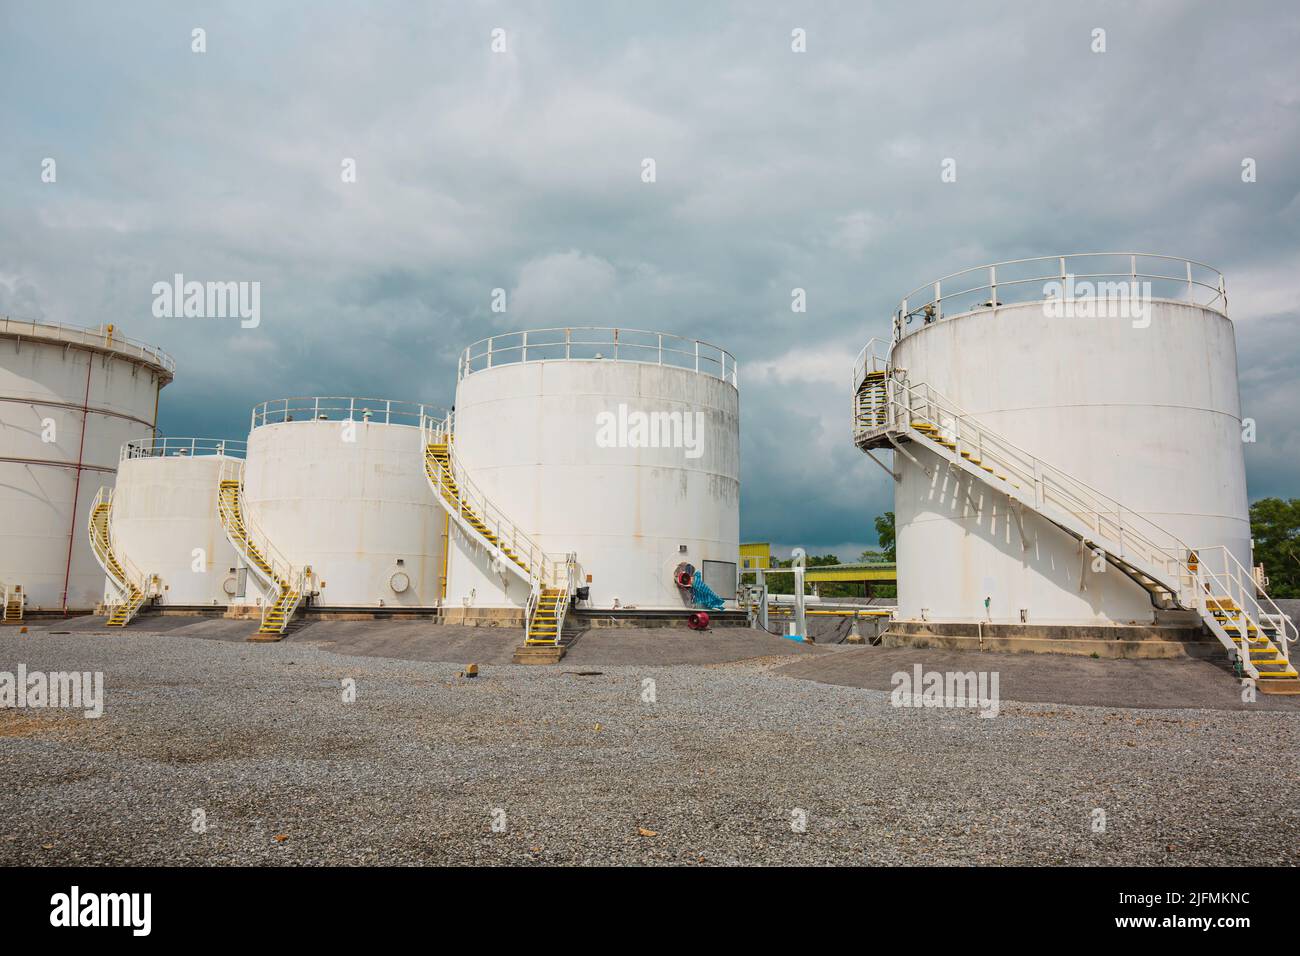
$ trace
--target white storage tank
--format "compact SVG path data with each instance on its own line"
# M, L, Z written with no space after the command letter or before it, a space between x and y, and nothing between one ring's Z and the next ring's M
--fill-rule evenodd
M118 557L137 569L151 585L155 605L175 607L210 607L231 604L238 589L238 557L222 526L218 506L218 488L223 464L244 458L244 443L217 439L153 438L132 440L123 446L111 511L112 542ZM115 596L106 590L106 599Z
M914 386L921 382L953 402L984 427L1197 549L1225 546L1248 569L1252 563L1234 334L1221 275L1204 264L1167 257L1124 253L1058 257L997 264L944 278L912 293L896 316L892 362ZM913 460L895 454L899 620L1088 625L1153 623L1158 616L1149 593L1113 566L1097 572L1077 540L1027 509L1021 514L1000 494L912 443Z
M175 361L159 349L124 337L112 325L92 329L0 318L0 586L24 588L27 610L92 610L103 597L105 575L86 544L88 512L100 486L112 486L122 445L133 436L154 430L160 390L174 378Z
M574 328L503 334L475 343L463 353L459 367L453 439L458 463L486 498L549 554L576 554L592 607L681 608L690 602L672 577L679 564L692 564L721 597L734 602L739 543L739 409L736 360L719 347L665 333L612 329ZM453 526L448 603L470 606L525 606L529 585L494 563L474 537Z
M443 415L443 408L382 399L322 397L281 399L264 403L253 409L244 476L244 500L249 523L298 570L310 568L318 593L313 602L320 607L437 607L443 594L446 515L432 497L425 477L420 425L423 416Z

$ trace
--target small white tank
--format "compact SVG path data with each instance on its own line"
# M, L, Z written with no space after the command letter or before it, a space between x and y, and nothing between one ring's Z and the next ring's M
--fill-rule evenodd
M111 522L114 551L140 572L153 591L154 605L177 607L227 606L236 597L238 558L222 527L218 507L218 487L223 463L244 458L244 443L209 439L138 439L124 444L112 501ZM105 599L112 597L111 585L106 585Z
M244 499L251 524L298 569L310 568L319 591L315 604L334 607L437 607L443 597L445 513L434 501L426 480L420 426L422 415L443 415L443 408L381 399L324 397L275 400L254 408L244 473Z
M455 413L454 444L459 463L485 496L549 554L575 553L585 579L590 575L590 602L594 607L683 608L689 597L673 580L674 569L684 562L697 568L723 599L734 600L739 544L739 404L736 360L721 348L665 333L610 329L571 328L497 335L468 347L460 362ZM470 606L524 606L528 597L527 583L493 564L474 539L453 527L449 603Z
M90 329L0 318L0 586L22 586L28 610L92 610L103 597L104 574L87 545L87 517L99 488L113 486L121 446L131 437L154 430L160 390L173 379L175 362L161 350L124 337L112 326Z
M892 362L913 384L926 383L990 430L1172 534L1192 548L1227 547L1247 569L1252 566L1235 343L1221 275L1210 267L1182 259L1128 253L1057 257L999 264L949 276L910 295L896 317ZM1027 510L1023 519L983 482L960 476L922 448L910 445L920 464L895 454L899 619L1076 625L1150 623L1157 617L1149 594L1114 568L1092 572L1077 540Z

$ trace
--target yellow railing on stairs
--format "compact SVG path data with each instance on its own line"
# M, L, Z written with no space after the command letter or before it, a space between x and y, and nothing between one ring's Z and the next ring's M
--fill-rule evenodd
M473 535L499 556L501 567L530 582L536 581L545 587L556 587L565 581L568 555L546 552L535 539L517 526L477 485L466 473L455 452L453 415L449 414L444 418L426 417L422 422L422 433L426 459L426 476L436 498L463 529ZM435 454L444 459L445 467L434 467L432 461ZM506 557L507 550L520 559L516 562Z
M533 537L524 532L470 479L455 453L454 436L454 412L442 418L426 417L421 422L426 477L437 500L461 529L489 550L500 573L512 573L528 584L529 594L525 608L525 644L554 644L562 632L563 622L575 590L582 580L582 570L574 553L559 554L545 551ZM554 637L548 640L538 636L537 622L539 612L555 617ZM548 605L554 594L560 595L553 608Z
M114 489L101 487L97 492L90 509L87 528L91 550L109 580L114 598L109 603L108 625L117 627L126 626L147 599L148 579L115 544L112 529L112 508Z
M245 506L243 492L244 460L230 459L222 462L218 485L218 506L222 525L231 544L241 556L256 580L261 583L263 592L259 633L283 633L304 598L309 578L308 569L295 566L282 551L273 545Z
M861 448L883 435L891 441L901 436L920 440L961 467L1145 575L1165 589L1179 607L1197 611L1219 640L1236 652L1247 674L1258 676L1249 658L1249 629L1277 629L1279 652L1289 660L1289 645L1296 641L1296 628L1226 547L1192 548L1169 531L1067 473L1047 463L980 424L975 418L925 383L910 383L904 370L893 368L876 353L874 339L854 364L855 441ZM883 424L860 421L857 403L871 372L885 371L888 411ZM1241 609L1243 620L1225 625L1214 616L1213 599L1230 598ZM1213 555L1217 568L1206 562Z

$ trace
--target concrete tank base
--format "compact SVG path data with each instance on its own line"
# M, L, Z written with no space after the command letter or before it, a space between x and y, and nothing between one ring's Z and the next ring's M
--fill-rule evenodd
M1158 659L1191 658L1222 660L1222 646L1198 624L1093 625L1085 626L1011 624L903 620L891 622L880 643L886 647L936 648L985 652L1057 654L1115 659Z

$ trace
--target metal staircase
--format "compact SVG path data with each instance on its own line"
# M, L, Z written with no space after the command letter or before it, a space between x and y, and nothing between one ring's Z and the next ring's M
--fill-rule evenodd
M223 463L219 482L218 503L221 521L228 539L264 588L259 630L249 639L256 641L276 641L282 638L303 600L308 572L294 567L249 520L244 504L243 487L243 462L234 460Z
M565 617L580 577L575 554L559 555L545 553L534 539L521 530L471 482L457 460L454 449L454 419L450 413L444 420L425 416L421 423L426 477L436 499L466 535L480 542L493 557L498 572L515 574L529 586L529 598L525 612L525 647L555 647L559 645Z
M1298 637L1295 625L1258 586L1253 576L1226 547L1192 548L1163 528L1070 475L1046 463L987 428L927 384L910 382L905 370L891 366L872 339L859 358L854 375L854 441L861 450L891 449L924 468L908 448L924 448L950 467L971 476L1025 508L1029 508L1091 549L1101 550L1107 562L1147 590L1157 608L1193 610L1226 649L1243 674L1255 679L1261 688L1285 693L1300 692L1300 677L1289 658L1289 647Z
M6 583L0 582L0 594L3 598L2 618L0 618L0 623L7 624L19 624L23 621L24 599L21 585L10 585Z
M112 543L111 518L113 490L100 487L92 505L88 526L91 549L116 592L117 600L110 603L106 627L124 627L132 620L146 600L146 579Z

